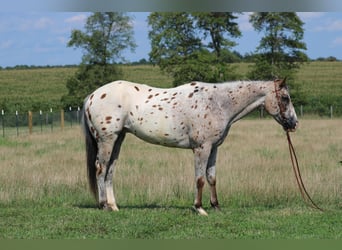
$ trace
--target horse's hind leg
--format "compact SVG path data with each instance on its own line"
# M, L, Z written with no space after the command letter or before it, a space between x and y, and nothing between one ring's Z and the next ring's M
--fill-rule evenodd
M217 210L219 210L220 209L217 197L216 184L216 170L215 170L217 151L217 147L213 147L210 154L207 166L206 173L207 180L209 184L210 188L210 202L211 206Z
M99 150L96 165L97 171L98 197L99 207L108 210L117 211L119 210L117 206L114 194L113 185L113 176L115 168L116 161L117 161L120 150L121 145L125 135L123 132L118 135L114 134L113 136L114 140L109 140L109 142L103 142L99 144Z
M96 162L96 177L97 183L98 197L98 201L100 208L107 208L108 205L107 200L107 188L108 180L107 176L112 172L112 168L110 160L112 152L113 146L113 142L111 141L107 141L99 143L98 144L98 152Z

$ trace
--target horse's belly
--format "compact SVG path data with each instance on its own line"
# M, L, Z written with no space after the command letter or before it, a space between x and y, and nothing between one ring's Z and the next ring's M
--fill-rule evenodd
M142 120L134 123L127 127L126 128L129 132L135 135L139 138L150 143L171 147L188 148L190 147L190 142L188 134L179 130L178 128L170 126L172 124L164 122L164 124L160 121L155 121L147 122Z

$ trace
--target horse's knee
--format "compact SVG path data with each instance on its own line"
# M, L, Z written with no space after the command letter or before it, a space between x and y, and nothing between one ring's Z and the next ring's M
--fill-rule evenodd
M207 181L210 186L216 186L216 177L212 175L207 175Z
M196 185L197 189L203 188L204 184L205 186L205 181L203 176L199 177L196 179Z

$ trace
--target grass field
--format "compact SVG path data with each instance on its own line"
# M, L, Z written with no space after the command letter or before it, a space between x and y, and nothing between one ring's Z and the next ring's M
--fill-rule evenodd
M30 136L0 138L0 239L87 238L134 239L138 238L151 239L333 239L342 239L342 166L340 162L342 158L342 120L302 120L298 131L292 135L304 181L309 192L317 203L327 210L323 213L308 208L301 199L291 167L285 134L273 120L243 120L234 125L225 143L220 147L217 161L218 193L222 209L219 213L210 210L208 186L205 187L204 206L209 212L209 217L200 217L191 210L193 199L194 181L192 152L188 150L168 148L148 144L128 135L124 143L116 171L115 184L116 194L120 210L117 214L98 210L88 190L86 178L84 145L80 129L76 127L50 133L37 133Z

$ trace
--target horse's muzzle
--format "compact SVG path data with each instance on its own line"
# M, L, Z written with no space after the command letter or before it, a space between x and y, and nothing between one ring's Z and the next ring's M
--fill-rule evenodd
M283 126L284 130L290 132L295 132L298 125L298 120L296 119L290 119L285 121L284 120Z

